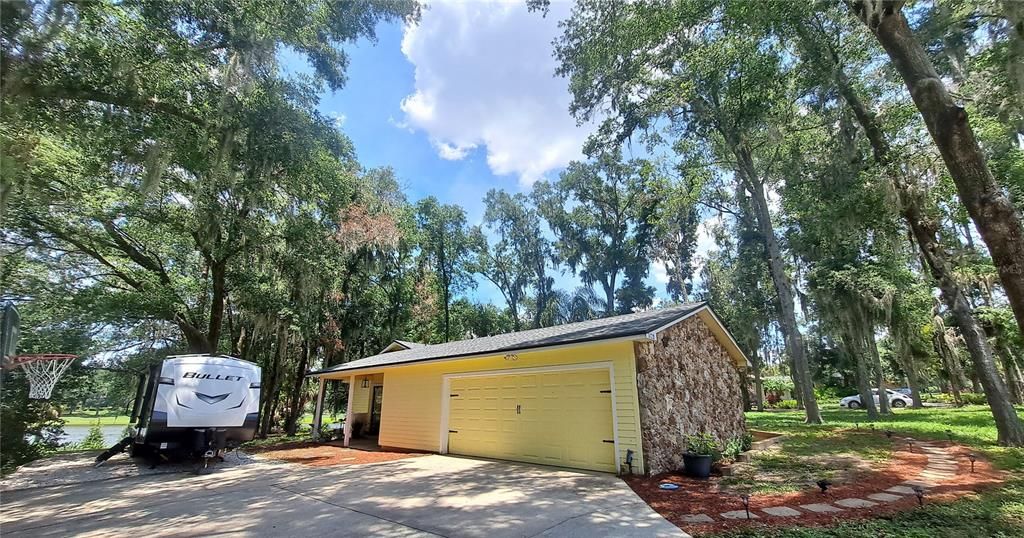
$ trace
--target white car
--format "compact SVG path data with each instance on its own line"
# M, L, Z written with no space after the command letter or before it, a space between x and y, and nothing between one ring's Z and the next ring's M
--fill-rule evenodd
M889 400L890 406L894 408L901 408L906 407L913 403L911 397L892 390L886 390ZM844 408L855 409L863 408L860 396L860 394L846 397L840 400L840 406ZM873 389L874 401L877 407L879 404L879 395L877 389Z

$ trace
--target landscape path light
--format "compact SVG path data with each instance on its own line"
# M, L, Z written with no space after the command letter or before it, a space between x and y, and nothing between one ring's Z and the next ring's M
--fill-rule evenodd
M744 493L739 496L744 506L745 511L747 519L750 519L750 513L749 508L750 496L748 493Z
M916 497L918 498L919 506L923 506L923 500L925 491L923 487L919 485L914 485L912 488Z
M970 460L971 464L971 473L974 473L975 469L975 463L977 459L977 455L973 453L969 453L971 454L968 454L968 459Z

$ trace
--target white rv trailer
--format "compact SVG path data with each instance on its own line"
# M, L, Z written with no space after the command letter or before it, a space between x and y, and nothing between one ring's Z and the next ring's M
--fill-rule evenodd
M164 459L192 459L201 461L204 468L213 458L219 458L224 451L254 438L259 423L261 367L251 362L224 355L181 355L169 357L151 367L140 381L132 414L133 434L96 458L98 464L127 448L132 456L150 457L154 462Z

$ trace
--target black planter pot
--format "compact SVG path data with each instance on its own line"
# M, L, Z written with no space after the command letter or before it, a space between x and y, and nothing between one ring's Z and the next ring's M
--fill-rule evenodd
M709 477L711 471L712 455L702 455L686 453L683 455L684 463L684 470L687 475L696 478L705 478Z

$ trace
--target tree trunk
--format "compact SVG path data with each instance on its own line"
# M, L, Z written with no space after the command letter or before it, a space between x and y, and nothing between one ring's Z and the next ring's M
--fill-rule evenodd
M190 353L204 354L213 352L212 347L205 334L186 320L179 314L175 314L175 320L184 337Z
M1010 349L1004 344L997 340L997 352L1000 358L1005 376L1006 382L1011 398L1012 402L1018 405L1024 403L1024 389L1020 384L1019 373L1017 372L1016 359Z
M921 383L919 378L916 365L913 356L908 354L903 362L904 371L906 372L907 382L911 392L912 404L912 408L918 409L923 408L923 403L921 397Z
M210 346L210 353L216 354L219 349L219 343L225 307L225 300L226 288L225 284L226 276L226 262L222 261L217 261L211 267L212 295L210 307L211 311L207 334L207 338Z
M751 359L754 381L755 395L754 393L755 406L758 411L764 411L764 400L763 385L761 377L761 360L756 352L751 355Z
M310 344L309 339L303 339L299 365L297 366L289 400L288 414L285 420L285 430L288 436L293 436L297 434L298 424L303 413L302 405L304 400L302 396L306 378L306 372L308 368L313 346Z
M945 336L938 334L933 338L937 339L933 342L942 361L943 366L947 373L948 388L953 397L955 405L960 408L963 404L961 390L960 379L962 376L956 358L952 356L952 352L942 340Z
M902 1L884 0L855 0L850 3L854 11L874 33L901 75L943 159L965 207L988 248L1020 330L1024 333L1024 229L1020 213L996 181L986 162L984 154L975 137L965 110L953 101L926 51L915 38L902 12Z
M278 392L280 373L280 367L284 360L287 349L288 342L287 323L283 320L278 321L277 336L277 347L272 362L268 372L267 382L263 386L266 395L260 429L260 436L265 437L269 434L273 423L273 414Z
M1007 391L994 369L990 351L977 323L967 305L966 299L953 277L947 265L947 256L936 238L935 231L925 218L919 197L911 179L904 173L894 173L894 185L900 201L901 211L918 244L924 263L939 286L943 300L954 314L966 341L971 333L969 346L975 367L986 390L986 396L996 422L1000 444L1016 446L1024 445L1024 427L1007 397ZM889 147L875 118L848 86L842 93L866 132L874 150L876 160L883 166L887 166L890 160ZM901 13L897 10L898 19L909 37L909 30ZM1017 318L1019 325L1024 319L1024 310ZM1017 263L1024 264L1024 254L1018 258ZM915 42L906 46L921 48ZM924 61L930 62L921 50ZM1021 287L1022 299L1024 299L1024 287ZM859 8L863 11L864 6L861 2ZM961 119L966 123L965 114Z
M866 344L868 355L871 359L875 372L875 384L878 390L879 398L879 412L884 415L891 414L891 409L884 380L884 372L881 360L877 348L877 343L874 334L874 328L869 326L866 335Z
M787 352L793 360L795 377L798 382L801 400L805 410L807 424L821 424L822 420L814 394L808 361L805 351L803 337L796 320L792 285L786 272L785 266L772 222L763 185L754 170L753 161L749 153L745 148L735 147L737 157L740 161L741 174L751 194L752 207L755 214L768 257L768 265L777 294L778 307L780 315L779 324L785 339Z
M879 418L877 407L875 404L871 388L871 377L866 350L862 349L862 339L858 338L853 334L849 334L850 328L847 323L847 328L841 338L848 355L853 359L856 372L856 382L861 405L866 411L868 420L874 421Z
M997 427L999 444L1006 446L1024 446L1024 426L1009 399L1008 390L996 369L984 331L975 318L964 293L954 278L947 264L947 256L936 238L934 224L929 224L920 210L920 198L914 195L914 189L902 184L898 191L903 210L934 279L938 283L941 297L954 317L971 356L974 370L983 387Z

